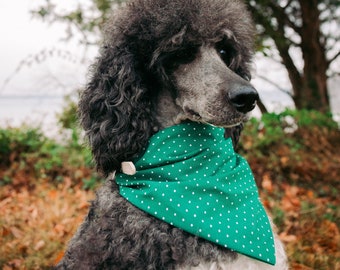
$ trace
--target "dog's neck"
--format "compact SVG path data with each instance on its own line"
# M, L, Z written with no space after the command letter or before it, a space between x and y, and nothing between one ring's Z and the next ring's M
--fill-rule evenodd
M160 130L166 128L170 126L176 125L188 119L188 118L180 106L176 104L176 100L168 89L164 88L159 93L159 94L155 100L155 104L156 118L160 126Z

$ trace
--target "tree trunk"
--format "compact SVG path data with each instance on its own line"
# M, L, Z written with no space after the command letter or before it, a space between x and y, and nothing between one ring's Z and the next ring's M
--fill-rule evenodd
M302 25L300 32L301 40L301 47L304 61L303 78L302 76L303 84L302 89L297 89L294 91L300 91L300 94L296 96L295 102L298 108L315 109L324 112L329 112L330 109L327 85L327 77L326 73L328 68L328 63L326 58L324 44L321 43L320 23L318 5L318 0L299 0L301 9Z
M252 1L248 0L249 6L258 24L264 27L266 35L272 38L279 52L282 62L286 69L292 86L293 94L293 100L297 109L314 109L323 112L329 112L330 110L327 83L328 78L326 73L329 67L329 62L326 58L326 51L323 38L321 31L320 12L318 8L319 0L295 0L289 1L285 7L279 5L277 0L272 0ZM294 46L298 46L301 50L304 63L303 71L298 69L294 60L294 56L290 55L290 49ZM293 30L301 39L301 44L296 44L287 38L287 29ZM295 22L290 15L295 14ZM291 7L295 7L294 11Z

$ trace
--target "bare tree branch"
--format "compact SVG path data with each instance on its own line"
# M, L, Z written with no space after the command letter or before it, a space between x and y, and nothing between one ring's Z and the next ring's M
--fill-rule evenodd
M334 61L340 56L340 52L339 50L336 54L327 61L328 65L329 65Z
M268 77L262 75L258 75L258 79L259 78L269 83L275 87L277 89L285 94L286 94L290 97L293 98L293 93L292 95L291 91L286 90L280 86L280 85L269 79L268 78Z

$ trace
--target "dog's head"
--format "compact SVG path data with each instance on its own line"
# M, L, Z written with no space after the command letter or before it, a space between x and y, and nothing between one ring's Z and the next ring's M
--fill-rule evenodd
M249 66L253 52L254 27L244 4L236 0L138 0L120 11L107 26L106 37L97 62L94 66L93 76L82 95L79 108L82 123L87 133L99 170L107 174L119 168L122 161L131 160L145 147L149 138L154 132L168 124L187 119L225 127L227 135L231 135L236 142L240 128L247 117L247 113L254 108L258 97L256 90L249 83L250 77Z
M180 108L183 113L183 118L187 118L191 120L207 123L228 128L239 125L247 119L247 113L254 109L258 96L256 90L250 85L249 80L250 76L246 70L240 68L241 60L242 57L231 44L223 45L222 42L202 45L198 48L194 59L188 63L179 65L171 74L170 79L175 91L175 102Z

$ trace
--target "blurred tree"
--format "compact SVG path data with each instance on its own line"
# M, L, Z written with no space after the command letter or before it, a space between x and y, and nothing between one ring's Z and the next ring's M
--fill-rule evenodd
M246 0L253 15L260 35L260 47L265 56L268 52L268 47L263 46L268 40L272 41L269 54L271 54L273 48L277 50L280 58L279 61L286 67L292 87L291 96L298 110L304 108L318 110L322 112L329 112L330 108L327 85L327 79L337 73L330 69L331 65L339 56L339 50L340 46L339 42L340 32L339 24L340 18L340 1L335 0ZM299 62L303 64L299 69ZM297 58L301 55L301 59Z
M339 45L340 30L339 26L340 16L340 2L336 0L245 0L253 14L259 34L258 48L265 56L272 57L276 49L279 56L278 61L282 62L288 73L292 90L284 91L292 97L297 109L314 109L325 113L330 111L327 83L329 77L340 72L330 70L331 65L339 56ZM57 5L50 0L46 0L45 4L32 12L51 23L56 21L68 23L68 38L73 37L77 31L82 34L81 39L84 44L98 44L102 24L108 17L112 9L117 8L125 0L89 0L80 2L76 8L69 12L61 12L57 10ZM301 61L296 60L301 54ZM299 63L303 63L301 68ZM265 110L263 106L260 110Z
M33 15L40 18L49 23L61 22L67 25L65 41L76 37L81 40L79 41L86 45L96 45L100 42L102 26L110 15L112 10L118 8L121 3L125 2L125 0L78 0L72 3L75 5L68 10L60 8L60 4L56 1L50 0L46 0L43 4L32 12Z

